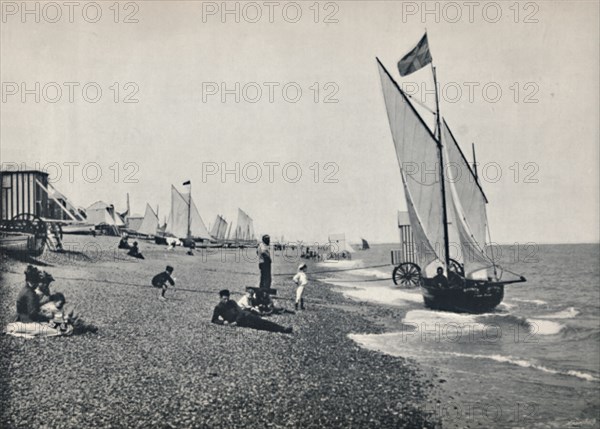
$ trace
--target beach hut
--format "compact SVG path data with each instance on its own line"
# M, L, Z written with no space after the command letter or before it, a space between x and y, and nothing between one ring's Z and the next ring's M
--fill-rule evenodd
M42 186L48 186L48 174L38 170L30 170L8 171L0 171L0 181L1 185L0 198L0 215L2 220L10 220L19 215L30 214L42 218L46 218L50 217L50 213L49 198Z

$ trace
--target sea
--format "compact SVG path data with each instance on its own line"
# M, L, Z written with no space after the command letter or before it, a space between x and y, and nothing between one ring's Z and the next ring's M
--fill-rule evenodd
M352 333L349 337L362 347L390 355L406 357L415 361L434 377L437 393L422 407L443 422L443 427L534 428L598 428L600 422L600 244L517 245L496 247L494 254L504 268L525 276L528 282L505 286L505 299L495 310L485 314L474 315L431 310L424 307L420 290L401 288L393 284L390 252L399 245L379 243L368 250L355 252L350 261L320 263L314 267L315 277L333 285L346 296L361 303L379 304L393 309L397 321L384 334Z

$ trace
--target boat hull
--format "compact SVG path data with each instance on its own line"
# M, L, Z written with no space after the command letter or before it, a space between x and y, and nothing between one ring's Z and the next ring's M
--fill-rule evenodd
M483 313L491 311L502 302L504 295L504 286L484 281L478 281L466 280L463 284L454 287L442 288L436 286L422 281L421 286L421 290L423 295L425 306L432 309L456 312L473 313Z

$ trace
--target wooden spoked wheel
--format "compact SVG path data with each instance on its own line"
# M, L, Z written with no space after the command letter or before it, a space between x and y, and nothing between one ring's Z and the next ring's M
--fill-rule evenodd
M393 275L393 280L396 285L407 288L413 288L419 286L421 278L421 270L419 266L413 263L403 263L394 268Z
M453 259L450 259L448 269L452 272L461 276L462 277L464 277L464 266L457 261Z
M29 233L35 235L36 238L41 239L46 239L47 233L47 224L42 219L37 216L33 214L27 213L22 213L12 218L10 222L11 226L16 230L20 232Z

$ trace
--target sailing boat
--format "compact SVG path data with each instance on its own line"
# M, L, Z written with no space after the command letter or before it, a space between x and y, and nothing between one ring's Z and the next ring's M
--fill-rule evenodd
M524 277L502 270L486 253L486 232L488 228L486 210L487 199L483 191L446 122L440 119L436 72L432 64L432 70L436 92L436 128L433 133L411 102L381 62L377 59L388 118L399 164L409 218L417 257L416 262L402 262L394 271L394 278L400 284L420 286L426 306L433 309L478 313L489 311L498 305L504 297L504 285L527 281ZM412 73L432 62L426 33L417 46L400 60L398 67L402 76ZM416 174L409 168L416 165L426 172L436 172L436 174ZM453 259L450 254L450 243L461 251ZM445 276L440 277L434 274L441 267Z
M192 198L190 182L185 182L183 186L190 186L189 193L181 194L173 185L171 189L171 209L169 219L165 229L165 233L182 240L189 246L194 241L201 241L210 240L210 235L206 227Z
M358 249L361 250L366 250L370 249L370 247L367 241L363 238L361 238L362 243L360 248Z
M254 247L258 244L256 238L253 225L253 219L249 215L239 208L238 209L238 218L236 227L234 231L234 235L230 244L239 247Z
M218 246L223 246L225 242L226 233L227 233L228 224L226 220L221 215L217 215L214 223L210 231L211 236Z

